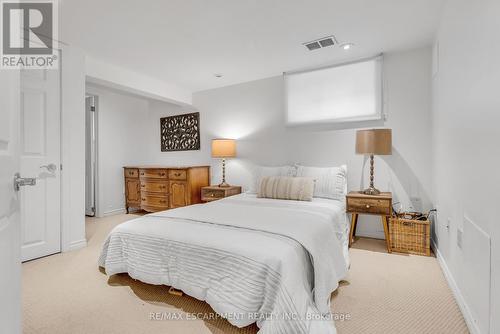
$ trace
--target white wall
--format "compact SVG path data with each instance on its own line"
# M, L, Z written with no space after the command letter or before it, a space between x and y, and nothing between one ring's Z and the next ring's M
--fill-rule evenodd
M192 104L192 91L165 81L159 80L143 74L118 66L100 61L88 56L86 58L86 69L87 81L92 83L117 89L134 94L141 95L150 98L177 104L188 107Z
M205 129L209 128L208 122L210 121L209 116L201 113L200 117L201 129L201 150L170 152L161 152L160 133L160 118L167 116L193 112L193 110L184 108L164 102L150 100L146 122L147 133L145 133L146 142L145 147L147 150L147 164L166 164L174 166L189 165L207 165L210 161L209 143Z
M500 3L496 0L471 1L456 0L447 2L436 42L434 88L434 111L433 115L435 152L434 159L434 195L439 211L435 233L438 250L456 293L473 332L490 333L500 333L500 226L496 212L500 186L499 170L500 160L500 132L497 127L500 122L500 37ZM457 246L457 230L463 230L462 247Z
M145 120L148 113L148 100L143 98L129 95L105 88L87 84L85 92L98 96L97 115L97 134L98 138L97 157L98 161L97 176L97 216L102 216L110 214L124 212L125 207L123 166L141 164L148 159L147 154L148 144L145 138L150 130L145 127Z
M212 183L220 183L220 164L210 157L210 139L224 137L238 139L238 158L228 162L227 177L229 183L246 185L250 174L248 161L266 165L276 165L290 163L298 163L321 166L347 164L349 169L349 188L354 190L366 187L368 182L368 168L363 157L354 154L355 129L341 129L330 126L318 127L286 128L285 123L282 77L274 77L266 79L194 93L193 104L200 112L201 136L201 151L169 152L160 152L159 129L159 117L187 112L178 107L159 102L151 102L148 121L149 144L148 163L163 164L212 164ZM389 119L385 122L358 123L353 126L384 126L393 128L394 155L385 158L376 157L376 184L380 189L393 191L397 201L402 201L406 207L410 207L410 197L419 197L425 210L431 207L431 100L430 78L431 66L431 52L428 48L386 55L384 68L385 84L385 108ZM383 231L380 221L373 217L361 217L358 234L383 238Z

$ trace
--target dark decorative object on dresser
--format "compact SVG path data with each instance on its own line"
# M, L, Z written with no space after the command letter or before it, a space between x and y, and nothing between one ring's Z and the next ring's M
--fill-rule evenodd
M161 152L175 151L200 150L200 135L199 112L192 113L166 117L160 119Z

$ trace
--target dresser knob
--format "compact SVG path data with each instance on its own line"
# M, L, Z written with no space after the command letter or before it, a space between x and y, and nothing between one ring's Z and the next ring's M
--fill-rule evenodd
M369 207L370 209L370 205L366 205L367 210Z

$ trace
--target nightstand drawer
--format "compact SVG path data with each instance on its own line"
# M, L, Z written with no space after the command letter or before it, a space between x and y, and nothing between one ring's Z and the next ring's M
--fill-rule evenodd
M223 189L219 190L215 189L206 189L202 188L202 191L201 196L203 201L209 201L224 198L225 196L225 192Z
M231 196L236 195L241 193L241 186L231 186L227 187L211 186L206 187L202 187L201 192L201 200L205 202L209 202L224 198Z
M381 199L363 198L359 198L347 197L347 212L367 213L374 214L391 215L391 200Z

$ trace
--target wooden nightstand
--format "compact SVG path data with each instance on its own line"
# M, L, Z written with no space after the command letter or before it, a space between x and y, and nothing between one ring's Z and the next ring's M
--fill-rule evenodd
M383 192L378 195L366 195L361 192L350 192L346 197L346 211L352 214L350 235L349 242L349 246L351 246L354 237L359 214L379 215L383 224L387 248L388 252L391 254L389 230L389 219L392 214L392 193L388 192Z
M241 193L241 186L220 187L218 186L207 186L201 188L201 200L205 202L209 202L231 196L236 195Z

